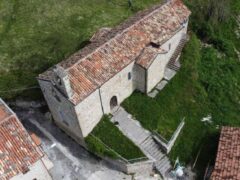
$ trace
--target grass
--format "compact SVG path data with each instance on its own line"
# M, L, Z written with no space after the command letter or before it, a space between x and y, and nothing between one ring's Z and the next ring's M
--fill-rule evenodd
M181 59L182 67L178 74L171 81L158 95L155 99L150 98L143 94L136 92L122 103L125 109L136 117L146 129L157 130L160 134L169 139L184 116L185 118L185 125L170 154L172 162L179 156L181 162L193 165L198 154L200 154L195 167L199 179L202 179L206 167L209 162L213 166L218 143L219 127L220 125L240 126L239 111L240 113L239 102L240 66L237 58L227 56L219 57L220 51L213 47L205 48L201 48L201 43L197 36L192 34L191 40L184 49ZM205 123L201 122L201 118L212 115L212 123Z
M116 0L49 0L35 1L23 0L19 1L15 0L4 0L0 2L0 72L1 76L0 81L0 96L6 98L13 98L18 95L32 98L33 94L29 91L11 91L16 89L30 87L37 85L36 76L83 47L88 41L91 36L101 27L113 27L138 11L160 2L160 0L142 0L134 1L132 10L128 6L128 1Z
M181 57L182 67L180 71L177 75L155 99L151 99L140 93L135 93L123 103L123 106L138 119L145 128L152 130L156 130L168 139L182 118L185 117L186 124L182 132L178 138L170 154L172 162L178 157L186 165L195 165L194 168L197 174L197 179L203 179L206 167L209 163L213 167L218 143L220 129L222 125L233 126L240 127L240 119L239 115L240 109L240 64L235 49L240 50L240 42L234 31L237 29L236 17L240 11L240 5L239 1L215 1L215 7L211 10L217 9L213 14L209 12L208 8L210 1L200 0L191 1L185 0L186 3L192 11L190 27L193 33L190 41L185 48ZM209 115L212 117L212 123L206 123L200 122L202 118ZM211 45L206 48L202 47L202 43ZM225 19L220 16L225 14ZM220 11L220 14L215 13Z
M183 67L177 75L163 91L153 100L139 93L135 93L123 103L126 109L132 113L148 129L156 130L168 139L183 117L186 117L186 124L170 155L173 161L177 157L187 164L193 164L198 153L200 154L195 168L201 180L207 163L214 160L219 132L217 125L223 125L240 126L239 112L240 92L240 66L233 48L240 50L240 41L236 37L234 31L236 27L235 17L240 11L240 2L235 0L224 1L220 0L184 0L192 11L190 28L197 36L193 34L191 40L185 49L181 60ZM101 27L113 27L136 12L160 1L156 0L141 0L135 1L133 10L128 8L127 1L117 0L52 0L32 1L2 0L0 6L0 96L6 98L13 98L19 95L25 98L41 98L40 90L11 91L15 89L24 88L37 85L35 77L40 73L83 47L94 32ZM117 133L110 131L105 132L102 127L115 127L109 122L103 119L93 133L107 143L111 142L113 148L118 147L117 138L107 137L104 133ZM102 154L109 154L113 156L112 152L108 152L91 138L87 138L94 148ZM213 124L204 124L199 120L210 114L212 116ZM208 13L208 3L217 1L214 13ZM208 48L201 48L201 41L213 46ZM124 157L132 158L123 152L122 148L117 148ZM225 15L225 19L220 21L218 15Z
M146 156L142 153L142 152L134 143L121 133L121 132L111 121L110 123L109 117L105 115L99 123L90 134L85 139L86 144L90 151L97 154L97 155L110 157L114 159L118 159L119 158L118 154L124 158L128 160L144 157ZM115 151L112 151L107 148L101 143L98 139L100 140L109 147ZM95 137L99 138L96 139Z

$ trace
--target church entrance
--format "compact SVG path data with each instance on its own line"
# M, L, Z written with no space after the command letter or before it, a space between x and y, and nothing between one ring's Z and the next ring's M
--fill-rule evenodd
M117 97L115 96L113 96L110 101L110 107L112 111L116 106L117 108L118 104Z

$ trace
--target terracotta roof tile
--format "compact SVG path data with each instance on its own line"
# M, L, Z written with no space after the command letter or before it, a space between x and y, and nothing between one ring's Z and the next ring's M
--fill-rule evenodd
M240 178L240 128L228 127L223 127L221 133L219 142L217 155L214 170L211 177L212 180L222 180L226 179L226 180L230 179L235 180L239 180Z
M144 68L147 69L151 64L154 61L155 57L159 54L163 54L168 52L164 50L164 49L152 47L153 46L149 46L145 48L137 59L136 62L138 64Z
M145 11L138 13L134 16L119 26L107 32L100 32L96 34L97 39L90 44L59 64L61 66L68 72L74 94L70 100L75 103L78 103L121 70L128 65L137 59L145 47L149 45L150 42L154 42L160 45L173 36L178 31L182 28L182 23L187 19L190 14L190 12L184 4L179 0L172 0L164 4L156 6ZM145 54L145 58L143 56L139 61L141 66L148 66L151 61L146 59L151 53L149 54ZM39 78L51 80L52 72L52 68L39 76ZM102 34L101 38L98 34Z
M30 166L42 157L42 152L38 149L25 129L14 113L8 108L4 102L0 98L0 115L1 113L0 120L0 180L7 180L16 175L22 172L27 171L29 166Z

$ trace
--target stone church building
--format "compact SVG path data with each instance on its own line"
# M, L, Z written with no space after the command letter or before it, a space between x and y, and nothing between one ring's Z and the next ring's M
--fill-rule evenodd
M186 36L190 12L181 0L170 0L162 4L155 6L147 10L138 13L120 25L114 28L101 28L91 39L91 43L65 60L39 75L38 80L43 93L55 121L67 133L80 143L84 144L82 139L90 133L100 120L103 114L109 114L113 108L119 105L124 99L128 97L136 90L140 91L144 93L148 93L163 79L165 68L170 61L177 62L180 54L175 55L178 47Z

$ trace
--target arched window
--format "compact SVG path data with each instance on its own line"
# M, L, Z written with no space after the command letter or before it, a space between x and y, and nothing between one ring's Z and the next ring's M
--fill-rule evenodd
M117 105L118 107L118 103L117 98L116 96L113 96L110 101L110 106L111 110L115 108Z

